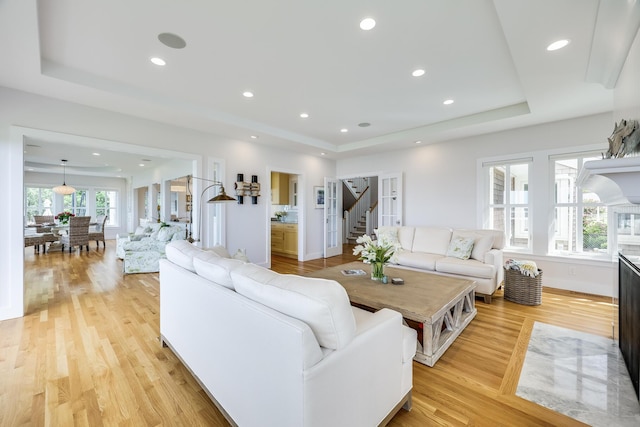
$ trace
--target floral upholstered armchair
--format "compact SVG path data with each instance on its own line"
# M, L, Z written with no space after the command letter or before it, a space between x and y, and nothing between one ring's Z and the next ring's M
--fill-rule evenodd
M125 274L136 273L159 272L159 259L166 258L165 251L165 247L169 241L181 240L185 239L185 232L184 228L177 226L171 226L161 223L157 224L152 224L140 232L125 236L118 236L117 243L117 256L123 259L123 270Z

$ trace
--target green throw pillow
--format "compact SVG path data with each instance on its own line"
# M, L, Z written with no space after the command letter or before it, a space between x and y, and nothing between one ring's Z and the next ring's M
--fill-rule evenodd
M474 238L472 237L464 238L466 237L454 237L450 243L447 251L446 256L453 257L465 260L469 259L473 248L474 242Z

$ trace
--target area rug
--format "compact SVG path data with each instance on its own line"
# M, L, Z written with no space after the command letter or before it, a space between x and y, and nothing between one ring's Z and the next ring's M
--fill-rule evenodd
M640 405L637 399L617 342L611 339L538 322L535 322L515 395L593 426L640 426Z

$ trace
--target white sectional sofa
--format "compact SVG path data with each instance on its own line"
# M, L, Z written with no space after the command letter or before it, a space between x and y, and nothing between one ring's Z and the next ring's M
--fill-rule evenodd
M491 303L491 297L503 281L504 276L503 265L503 250L505 243L505 236L502 230L468 229L454 229L439 227L419 226L415 227L407 226L382 226L377 231L377 235L398 243L401 247L397 255L397 265L401 267L449 276L460 277L477 281L476 295L483 296L486 303ZM459 250L462 245L467 251Z
M335 281L280 274L259 266L234 259L218 247L213 251L202 250L183 240L166 245L167 259L160 259L160 338L185 364L232 425L249 426L373 426L387 423L400 408L410 409L413 361L417 339L415 331L403 325L400 313L386 309L373 313L351 307L345 289Z

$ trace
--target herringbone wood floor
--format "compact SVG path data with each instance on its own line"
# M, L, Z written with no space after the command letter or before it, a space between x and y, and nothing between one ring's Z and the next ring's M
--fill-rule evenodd
M154 425L223 426L227 424L194 379L168 348L162 348L157 339L159 332L159 285L157 273L122 276L122 263L115 258L114 242L108 240L106 249L91 248L90 252L37 254L25 248L26 317L0 322L0 426L139 426ZM610 335L614 310L608 298L544 290L542 306L528 307L504 301L500 290L490 306L477 300L478 315L432 369L414 362L413 410L409 412L402 411L390 422L392 426L467 425L487 426L582 425L576 421L516 397L514 393L533 322L539 321L606 336ZM348 248L344 256L302 263L285 258L273 257L273 270L285 273L303 273L353 260Z

